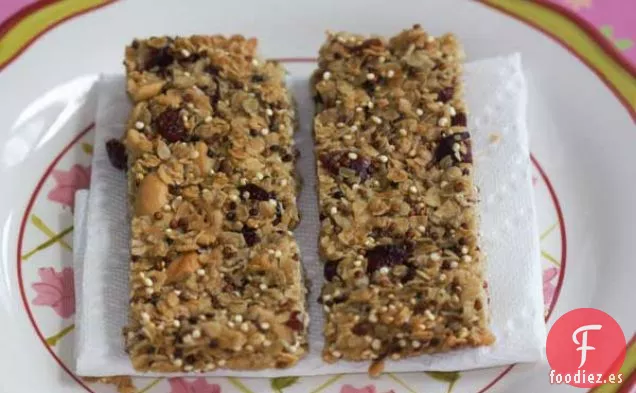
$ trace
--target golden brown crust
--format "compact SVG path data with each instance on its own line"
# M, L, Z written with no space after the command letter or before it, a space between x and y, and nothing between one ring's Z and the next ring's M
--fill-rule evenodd
M306 328L308 323L298 246L291 232L299 220L296 202L297 182L294 175L294 111L284 83L284 69L276 63L255 58L256 40L235 36L231 38L194 36L189 38L158 37L135 41L126 50L127 90L135 105L128 122L124 141L128 155L128 173L132 212L130 319L125 331L126 347L136 370L157 372L208 371L217 368L244 369L284 368L295 364L307 351Z
M490 344L494 338L488 327L482 254L479 250L476 207L477 194L473 184L470 136L466 128L466 110L462 95L461 72L461 48L453 35L433 38L416 25L388 41L343 33L330 34L320 51L319 66L312 80L317 110L314 122L318 168L321 221L320 250L325 262L326 282L320 295L326 314L324 360L333 362L339 359L376 361L371 370L375 373L382 369L379 362L386 357L393 359Z

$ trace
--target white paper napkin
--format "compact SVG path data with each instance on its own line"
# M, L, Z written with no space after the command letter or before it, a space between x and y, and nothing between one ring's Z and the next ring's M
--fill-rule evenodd
M543 304L538 235L535 216L525 115L526 89L519 54L470 63L465 66L466 98L470 111L469 127L472 132L476 165L475 176L481 192L480 210L483 248L487 254L487 274L491 299L492 328L497 338L495 346L387 362L385 370L390 372L436 370L460 370L542 360L546 333L543 318ZM75 248L77 295L76 335L77 373L81 375L101 376L126 374L137 375L124 351L121 329L126 322L128 309L128 246L129 230L125 174L113 168L106 157L105 141L120 137L131 107L125 93L123 76L107 76L100 79L97 86L98 104L91 186L88 201L82 197L76 198L76 204L87 203L87 217L82 206L76 206L76 241L83 241L81 233L86 232L86 244ZM323 315L316 298L324 279L317 251L318 217L315 189L315 167L310 128L312 105L309 92L307 74L290 75L301 114L302 125L296 141L301 153L299 169L304 182L299 200L302 222L295 232L301 248L304 266L311 284L310 313L310 354L293 368L282 370L250 371L219 370L207 374L217 376L242 376L265 377L366 372L369 363L341 362L331 365L322 362L320 355L323 345L322 331ZM492 135L501 136L498 143L491 142Z

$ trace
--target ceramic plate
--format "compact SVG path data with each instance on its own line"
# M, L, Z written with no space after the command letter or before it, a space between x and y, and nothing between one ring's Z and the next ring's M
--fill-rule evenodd
M417 22L435 34L451 31L460 36L470 60L521 51L530 89L528 113L535 190L540 222L546 318L548 325L567 310L580 307L599 307L619 321L629 341L636 330L633 289L636 266L633 261L633 236L636 231L636 208L633 201L636 190L636 158L631 150L636 143L632 106L625 105L584 62L544 34L494 9L476 2L454 1L435 2L366 0L294 2L226 1L222 3L202 0L183 2L142 0L117 2L61 24L38 39L0 73L0 130L0 181L3 191L0 207L1 242L0 263L0 385L2 392L115 392L115 387L90 383L73 374L74 299L72 261L72 211L74 191L89 186L93 117L87 108L90 88L98 72L122 72L123 47L134 37L165 34L236 33L259 37L263 55L281 59L292 72L299 62L312 62L327 29L391 35ZM527 392L576 390L571 387L548 385L548 364L529 364L458 373L432 373L386 374L372 381L365 375L343 375L269 380L228 378L192 379L134 379L135 386L145 391L178 393L281 392L289 393L480 392Z

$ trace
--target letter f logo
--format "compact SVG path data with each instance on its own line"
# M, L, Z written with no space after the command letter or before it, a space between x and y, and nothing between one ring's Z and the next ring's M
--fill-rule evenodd
M580 345L576 350L581 352L581 361L578 367L579 369L585 364L586 360L586 354L588 350L595 350L596 348L587 345L588 330L600 330L602 327L602 325L598 324L596 325L585 325L580 327L574 331L572 335L572 339L575 344ZM577 335L582 331L582 340L581 342L577 339Z

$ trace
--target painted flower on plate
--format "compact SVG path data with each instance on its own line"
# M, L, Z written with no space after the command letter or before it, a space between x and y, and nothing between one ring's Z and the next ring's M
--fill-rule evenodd
M75 312L74 276L72 267L65 267L61 272L57 272L52 267L40 268L38 271L41 281L33 283L32 287L38 295L32 300L32 304L42 306L49 306L61 317L66 319L72 316Z
M376 393L376 387L372 385L368 385L364 387L360 388L356 388L351 385L346 385L342 386L340 393Z
M543 287L544 303L546 306L550 304L554 295L555 289L555 284L551 281L559 274L559 269L555 267L550 267L550 268L543 270Z
M53 170L52 175L55 182L56 183L53 189L48 193L47 198L52 201L60 203L73 209L74 205L75 192L80 189L85 189L89 188L91 171L90 166L86 167L75 163L68 171L62 170Z
M204 377L200 377L192 381L188 381L183 378L170 378L168 381L171 388L170 393L221 393L221 387L217 384L209 384Z

